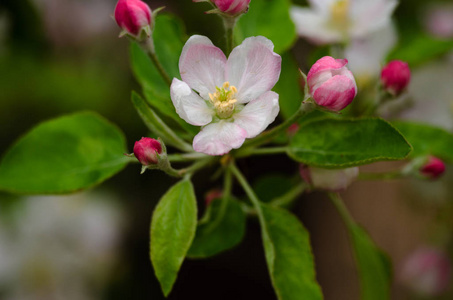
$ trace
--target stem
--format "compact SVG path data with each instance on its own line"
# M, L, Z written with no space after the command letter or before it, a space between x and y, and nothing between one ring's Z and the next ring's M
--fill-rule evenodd
M273 206L279 206L279 207L283 206L287 206L289 205L301 195L302 195L304 191L309 187L306 183L302 183L297 185L292 189L285 194L272 200L269 204Z
M241 156L241 153L246 152L248 148L257 147L270 141L275 137L286 130L290 126L295 123L302 117L313 111L315 107L312 103L308 102L303 102L299 110L293 115L283 123L277 126L270 130L263 133L249 142L243 146L240 150L236 151L236 155Z
M210 163L214 160L214 157L207 157L207 158L199 160L187 168L179 170L178 173L180 177L181 177L188 174L191 175L193 174L200 169L204 167Z
M347 227L354 226L355 222L341 198L339 194L337 193L328 193L329 197L341 216L345 223L346 223Z
M234 29L236 22L237 18L236 17L224 16L223 18L223 22L225 31L226 45L226 52L227 56L229 55L234 47Z
M163 67L158 58L155 51L155 48L152 36L148 37L144 42L140 43L141 47L145 50L155 66L161 76L167 84L169 86L171 85L172 81L170 77Z
M234 157L246 157L252 155L262 156L263 155L269 155L286 153L288 149L288 147L272 147L268 148L257 148L259 149L251 148L246 149L248 150L242 151L237 155Z
M173 154L167 155L169 161L174 162L186 162L196 160L203 158L205 158L210 157L202 153L194 152L190 152L192 153L180 154Z
M360 173L358 177L359 180L387 180L403 178L405 177L405 173L404 175L401 171L391 171L393 172L381 173Z

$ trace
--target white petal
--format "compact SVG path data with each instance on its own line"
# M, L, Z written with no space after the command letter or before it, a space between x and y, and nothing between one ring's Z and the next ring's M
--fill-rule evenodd
M243 143L247 135L247 131L235 124L223 120L217 123L212 123L203 128L201 132L196 135L193 141L193 147L195 151L216 156L226 154L232 149L238 149Z
M239 103L246 103L257 98L262 94L272 89L278 80L281 69L281 57L272 51L274 47L271 41L263 36L246 38L242 43L233 50L228 59L226 70L226 77L230 83L238 89L237 99Z
M290 11L291 18L295 24L297 33L301 36L307 38L313 42L317 44L323 44L339 42L343 40L342 32L328 25L329 21L329 15L323 14L313 10L299 7L297 6L293 6Z
M397 0L376 0L372 1L366 0L355 0L351 5L350 12L352 24L349 35L354 38L361 37L389 25L391 21L391 17L397 5Z
M266 129L275 119L279 112L279 102L278 104L279 95L274 92L270 91L262 95L257 99L250 102L246 105L242 111L234 115L234 123L238 125L247 131L247 138L252 138L256 136Z
M208 94L216 91L216 87L222 86L224 79L224 73L226 61L226 58L223 52L219 48L215 47L207 37L198 35L192 35L184 46L179 61L179 67L182 80L188 84L193 89L200 93L201 97L205 99L209 99Z
M204 100L194 92L192 90L187 83L174 78L170 88L171 98L174 105L179 116L183 119L188 123L197 126L202 126L207 124L212 121L212 115L215 113L208 106Z
M308 0L312 8L316 9L318 12L328 15L326 14L330 14L331 6L336 2L339 0Z

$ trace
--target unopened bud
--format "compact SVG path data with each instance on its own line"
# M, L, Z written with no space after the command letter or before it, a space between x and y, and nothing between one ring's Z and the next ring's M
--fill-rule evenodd
M143 31L149 36L151 34L152 14L151 10L147 4L139 0L119 0L116 6L114 15L116 21L118 25L123 31L121 35L127 34L139 40Z
M381 82L385 90L389 92L391 95L396 96L400 95L406 88L410 82L411 74L409 67L407 63L399 60L395 60L390 62L382 69L381 74Z
M292 137L293 136L297 133L300 128L299 124L298 123L294 123L290 125L286 131L288 136Z
M222 190L218 189L213 189L206 193L205 198L205 202L206 206L209 206L212 202L214 200L222 197L223 193Z
M154 165L158 164L158 154L162 154L162 148L161 143L157 140L148 137L144 137L140 140L135 142L134 149L134 154L135 156L143 166L147 166Z
M400 281L408 288L420 296L431 297L440 295L448 289L451 276L451 263L446 253L439 249L431 247L424 247L417 250L406 259L399 277Z
M443 161L436 157L432 156L430 156L427 161L420 169L420 173L425 176L429 178L434 179L440 177L445 171L445 165Z
M306 166L308 165L300 164L300 175L308 184L317 189L319 189L336 192L344 190L356 179L359 173L358 167L355 167L343 169L328 169Z
M213 0L212 2L224 13L235 16L243 13L247 12L249 6L250 0Z
M307 76L307 81L310 95L317 104L329 110L336 111L340 111L349 105L353 100L357 94L357 86L353 74L346 66L348 62L347 59L335 59L329 56L325 56L317 61L310 70Z

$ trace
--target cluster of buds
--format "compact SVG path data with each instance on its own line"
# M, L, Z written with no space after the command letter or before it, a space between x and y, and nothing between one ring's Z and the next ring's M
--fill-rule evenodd
M393 60L383 67L381 74L381 83L385 91L395 97L399 95L406 90L411 78L411 73L409 67L407 63L399 60Z
M313 167L302 164L300 166L300 174L304 181L308 183L312 188L324 190L326 191L337 192L345 190L357 177L359 173L358 167L347 168L345 169L328 169Z
M357 94L357 86L353 74L346 66L348 62L347 59L335 59L329 56L325 56L318 60L311 68L308 73L307 78L308 91L310 96L319 106L332 111L339 111L347 107L353 100Z
M247 12L249 7L250 0L193 0L193 2L209 2L216 7L216 8L210 11L207 12L209 13L219 13L223 15L231 17L235 17Z

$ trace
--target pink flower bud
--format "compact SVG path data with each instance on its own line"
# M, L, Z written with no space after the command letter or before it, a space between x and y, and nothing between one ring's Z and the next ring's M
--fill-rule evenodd
M333 111L340 111L349 105L355 97L357 93L357 86L353 74L347 69L346 64L348 63L347 59L335 59L329 56L325 56L317 61L310 70L307 76L307 80L309 91L311 96L317 104Z
M139 0L119 0L116 6L114 16L115 14L115 19L119 27L120 27L128 34L137 38L143 30L147 31L151 23L152 19L152 14L151 10L147 4Z
M386 91L395 96L399 95L403 92L410 82L411 74L409 67L407 63L399 60L395 60L390 62L382 69L381 74L381 81L383 86Z
M290 125L286 131L287 135L291 137L295 135L298 131L300 128L299 124L298 123L294 123Z
M403 265L399 278L404 285L421 296L430 297L439 295L448 289L451 276L451 264L449 258L442 250L430 247L424 247L417 250L406 259Z
M213 189L206 193L205 198L205 202L206 206L209 206L212 202L214 200L222 197L223 193L222 190L218 189Z
M445 171L445 165L443 161L436 157L432 156L430 156L427 161L420 169L421 174L429 178L435 179L436 178L440 177Z
M212 1L219 9L221 11L227 14L234 16L247 12L249 6L250 0L212 0Z
M145 166L154 165L158 163L158 159L157 154L162 154L162 147L159 141L148 137L143 137L140 141L136 141L134 147L134 154L141 164Z
M300 166L300 174L303 179L309 184L315 188L335 192L345 190L357 177L359 173L358 167L355 167L343 169L328 169L312 167L302 164Z

